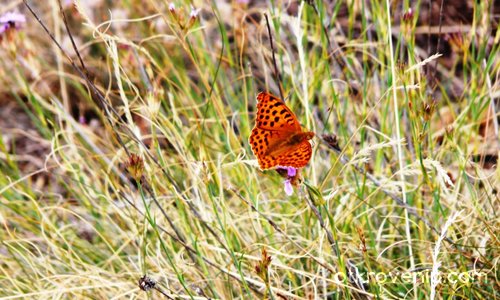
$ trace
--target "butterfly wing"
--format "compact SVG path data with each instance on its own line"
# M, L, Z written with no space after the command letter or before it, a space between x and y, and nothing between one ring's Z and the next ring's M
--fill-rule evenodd
M255 127L252 131L249 140L253 153L257 157L259 165L262 170L273 168L278 166L300 168L306 166L312 155L312 148L308 140L305 140L295 145L291 145L283 144L279 151L273 151L269 154L268 152L270 145L274 145L281 142L284 139L283 132L266 130Z
M309 161L312 155L312 149L311 145L308 140L305 140L300 143L292 147L288 150L284 152L277 156L275 160L276 162L276 166L300 168L304 167Z
M293 112L289 109L283 101L277 97L267 92L262 92L257 95L257 108L256 127L266 130L280 131L297 132L302 131L301 126Z
M263 129L254 126L249 139L250 146L254 154L257 158L261 169L268 169L276 166L276 155L268 155L268 150L270 146L280 142L285 139L284 135L287 132L282 132Z
M306 165L310 159L312 154L312 149L310 144L307 139L297 144L296 143L290 144L289 138L303 131L296 117L283 101L272 94L262 92L257 95L257 109L256 124L251 133L249 140L253 153L257 157L259 165L262 170L273 168L279 166L300 168Z

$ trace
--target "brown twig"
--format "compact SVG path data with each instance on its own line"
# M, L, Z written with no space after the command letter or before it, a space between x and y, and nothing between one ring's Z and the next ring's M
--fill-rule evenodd
M265 12L264 14L265 18L269 37L273 63L274 64L274 68L275 80L277 81L281 98L284 102L285 100L283 92L283 87L281 81L281 76L279 72L278 73L278 69L276 61L274 48L272 35L270 26L268 16Z
M439 15L439 22L438 27L439 25L438 39L436 49L435 53L436 52L437 54L440 49L442 38L442 36L441 31L442 27L443 9L445 0L441 0L441 3ZM438 60L436 59L434 62L434 67L432 79L433 81L432 90L434 90L437 85L436 76Z
M85 71L87 76L89 75L86 68L83 60L77 48L76 44L74 40L67 22L66 14L65 13L60 0L58 0L58 3L60 11L63 17L63 21L64 25L69 37L73 48L78 58L81 65L82 70Z

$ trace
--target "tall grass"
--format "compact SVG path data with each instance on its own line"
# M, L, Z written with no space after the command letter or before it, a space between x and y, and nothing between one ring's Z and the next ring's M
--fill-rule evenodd
M194 1L190 4L179 1L125 1L119 2L81 1L62 7L85 66L84 70L73 50L56 0L29 4L83 73L78 73L21 2L10 4L4 10L18 9L28 17L23 27L4 34L0 42L0 133L0 298L5 299L30 298L303 299L450 299L498 299L498 227L499 151L498 116L499 32L492 2L471 2L471 24L423 24L417 21L427 13L429 2L412 2L412 15L408 14L408 3L369 1L307 1L296 3L285 1ZM315 131L313 158L301 172L303 181L289 198L283 191L283 178L275 171L260 171L247 141L254 124L257 92L266 90L279 95L281 86L287 103L307 130ZM272 50L263 12L269 16L274 46ZM282 82L274 75L273 49Z

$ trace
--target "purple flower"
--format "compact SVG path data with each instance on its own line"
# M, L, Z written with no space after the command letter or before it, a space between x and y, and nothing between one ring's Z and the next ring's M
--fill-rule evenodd
M25 23L26 21L26 19L24 15L19 13L12 12L8 12L1 16L0 17L0 23Z
M288 169L288 177L295 177L297 173L297 169L292 167L287 167Z
M0 16L0 34L11 28L15 28L16 29L20 28L20 24L26 22L26 19L24 15L19 13L12 12L8 12Z
M287 176L290 177L295 177L297 173L297 169L292 167L283 167L279 166L278 168L277 166L277 169L286 170L287 172Z
M286 181L285 179L284 186L284 190L287 195L290 196L293 194L293 188L291 182L290 178L289 180L288 178Z
M296 181L297 171L297 169L292 167L284 167L281 166L277 167L279 173L284 177L285 177L284 172L285 170L287 174L286 176L286 180L284 182L284 187L285 193L290 197L293 193L293 185L292 183Z

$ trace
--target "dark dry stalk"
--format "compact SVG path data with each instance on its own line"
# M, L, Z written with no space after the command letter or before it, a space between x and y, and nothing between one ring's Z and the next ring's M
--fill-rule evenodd
M441 3L439 15L439 23L438 38L436 50L436 54L439 51L442 39L441 33L442 27L443 9L445 0L441 0ZM437 70L437 65L438 61L437 58L434 62L434 70L432 78L433 80L432 86L432 90L434 90L436 88L437 84L436 76Z
M432 0L429 0L428 4L429 14L428 12L429 17L429 21L428 19L429 25L427 37L427 54L429 55L431 52L431 33L432 17L431 19L432 13ZM425 72L426 76L430 83L431 74L430 65L429 63L428 65L424 66L425 68Z
M101 102L105 102L104 98L101 99L102 96L95 86L92 85L90 80L79 67L75 64L73 60L68 54L62 47L45 25L42 21L27 2L27 0L23 0L24 4L42 27L44 31L48 34L51 39L56 45L67 59L75 70L86 82L90 87L94 94L98 97ZM97 102L96 104L102 109L102 103Z
M63 22L65 26L65 28L68 34L74 50L80 62L82 70L84 70L85 71L87 76L88 76L87 68L86 68L83 60L81 57L80 53L77 49L77 47L72 35L69 27L67 23L67 20L66 15L63 8L60 0L58 0L58 3L60 11L63 17Z
M281 98L284 102L285 100L284 95L282 89L283 91L283 88L281 82L281 76L279 72L278 73L278 69L276 61L274 48L272 35L270 26L268 16L265 12L264 14L266 21L267 28L270 41L270 45L272 54L272 58L274 66L275 80L277 81Z
M340 256L339 255L337 247L337 243L333 236L331 232L326 226L320 213L318 208L317 207L313 202L311 194L309 192L309 198L306 198L308 204L316 217L317 218L320 225L322 227L326 234L329 242L332 249L332 252L338 257Z
M24 4L49 36L70 63L74 70L84 79L88 86L99 101L95 101L93 97L94 102L99 108L105 112L112 127L115 128L115 126L110 120L112 119L110 115L112 114L117 120L120 119L120 116L116 110L106 102L105 98L101 92L97 88L82 69L76 65L74 61L55 38L42 21L27 2L27 0L23 0ZM124 150L128 157L130 157L130 153L119 135L115 134L116 139L120 145ZM142 143L135 135L131 130L126 127L125 128L132 137L146 148ZM73 49L78 52L77 48ZM68 32L70 35L72 34Z
M155 203L160 210L162 214L166 219L170 226L174 231L179 240L183 242L182 243L186 244L186 242L185 238L181 232L177 228L164 209L158 201L155 195L149 185L144 179L141 185L143 185L142 186L152 198ZM189 254L193 262L196 262L196 258L190 253Z

